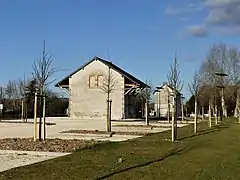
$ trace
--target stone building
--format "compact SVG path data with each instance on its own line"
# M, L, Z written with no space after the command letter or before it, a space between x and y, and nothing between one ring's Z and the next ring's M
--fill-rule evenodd
M155 99L155 108L156 116L159 117L165 117L166 119L168 112L168 100L169 102L169 108L170 116L171 116L173 108L173 88L165 83L160 87L157 87L154 93ZM177 117L181 116L181 93L177 92L176 100L177 104L177 109L176 113Z
M55 86L63 89L68 92L69 96L69 117L76 119L104 119L106 116L107 98L107 94L102 91L103 83L104 78L108 77L109 71L111 71L111 75L114 79L115 83L113 92L110 94L110 98L112 101L112 111L111 113L112 119L118 120L120 119L137 118L141 118L141 111L142 107L137 106L137 96L147 85L143 82L125 71L112 63L108 61L98 57L94 57L94 58L56 84Z

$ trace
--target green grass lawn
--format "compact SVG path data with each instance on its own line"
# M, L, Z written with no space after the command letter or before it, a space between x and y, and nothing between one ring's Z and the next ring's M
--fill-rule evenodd
M224 180L233 179L240 180L240 124L229 121L221 125L215 126L210 129L203 122L199 126L199 133L193 136L193 129L192 125L178 129L178 137L179 141L174 144L165 139L170 139L170 132L166 132L150 135L140 138L124 142L116 143L110 143L102 144L90 149L81 150L70 155L52 160L10 170L0 174L0 179L7 180L12 179L47 180L56 179L60 180L77 179L128 179L135 180L144 179L148 180L152 179L165 180L180 180L199 179L206 180L215 179ZM123 162L118 162L119 158L122 158Z

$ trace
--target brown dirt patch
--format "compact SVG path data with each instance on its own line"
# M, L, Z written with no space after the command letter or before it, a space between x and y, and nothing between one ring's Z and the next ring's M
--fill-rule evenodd
M140 136L145 135L150 133L146 132L117 132L119 131L115 132L100 131L96 130L70 130L66 131L59 132L61 133L70 133L85 134L104 134L115 135L113 134L120 135L138 135Z
M170 128L171 126L172 125L167 126L163 126L159 125L160 126L152 125L147 125L149 126L145 125L127 125L121 124L123 125L114 125L112 126L119 127L129 127L144 128L151 128L149 129L158 128Z
M14 121L6 121L2 120L2 122L0 119L0 123L10 123L23 124L34 124L34 122L28 122ZM46 122L46 125L51 126L52 125L56 125L56 123L50 122ZM36 123L39 124L39 122ZM42 123L43 125L43 122Z
M31 151L35 151L54 152L70 152L78 150L84 148L88 148L94 145L100 143L104 143L102 142L94 141L78 140L76 139L72 140L54 139L50 139L39 141L34 142L32 138L6 138L4 139L0 139L0 149L3 150L12 150Z

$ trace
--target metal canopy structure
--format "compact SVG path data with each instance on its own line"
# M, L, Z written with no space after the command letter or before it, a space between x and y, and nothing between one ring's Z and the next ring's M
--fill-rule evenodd
M135 87L137 86L133 86L130 88L126 88L125 91L124 95L133 95L131 94L136 95L137 95L145 88Z

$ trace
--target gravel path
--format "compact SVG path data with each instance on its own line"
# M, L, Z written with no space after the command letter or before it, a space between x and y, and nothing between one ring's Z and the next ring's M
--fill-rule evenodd
M6 151L2 150L1 152L0 150L0 172L4 171L21 166L23 166L39 162L54 158L65 155L69 154L67 153L50 153L44 152L46 153L40 152L22 151Z

